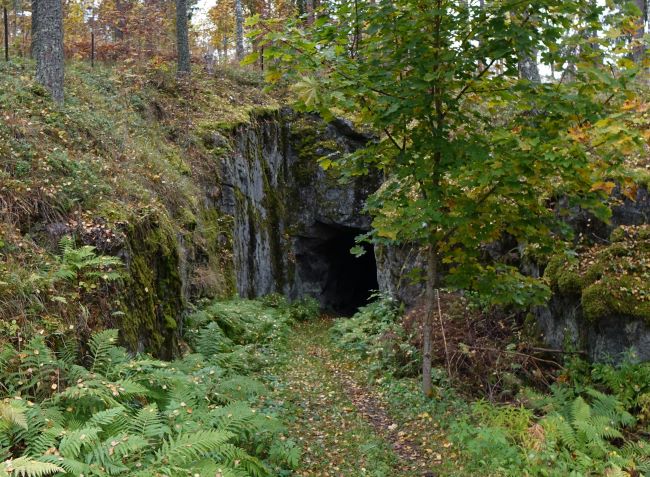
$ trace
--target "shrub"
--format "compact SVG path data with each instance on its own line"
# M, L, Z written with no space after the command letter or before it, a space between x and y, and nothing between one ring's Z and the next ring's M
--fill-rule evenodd
M321 308L319 303L314 297L306 296L294 302L290 305L289 312L291 319L295 321L304 322L313 320L319 317Z
M386 371L397 376L409 376L416 375L419 370L419 351L412 343L401 322L402 312L400 304L389 296L381 295L376 295L373 302L362 308L351 318L345 318L338 320L332 328L331 335L333 341L341 348L352 353L361 359L371 360L371 370L377 373Z

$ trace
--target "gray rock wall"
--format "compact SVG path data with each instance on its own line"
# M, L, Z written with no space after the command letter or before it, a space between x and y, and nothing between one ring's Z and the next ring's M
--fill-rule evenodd
M618 313L612 313L594 320L587 319L583 312L580 294L565 293L556 289L554 295L547 306L535 308L534 313L543 339L549 346L560 349L572 348L585 351L590 359L596 361L608 360L619 361L632 349L639 361L650 361L650 323L646 320ZM590 243L610 245L610 233L618 226L637 226L650 223L650 196L646 188L642 187L637 190L635 201L616 192L612 198L612 217L609 223L600 222L591 215L583 211L575 211L569 221L579 237ZM639 249L639 258L642 262L643 250Z
M241 296L254 297L276 292L295 298L309 295L325 300L331 267L325 258L323 250L337 236L361 233L370 229L370 219L363 211L366 198L378 185L378 181L366 178L349 183L341 183L335 173L321 169L317 162L320 157L335 156L352 151L364 144L369 138L354 131L349 124L342 121L326 123L316 116L300 115L288 110L255 117L250 124L239 126L233 133L232 153L222 161L222 210L234 217L233 250L237 291Z

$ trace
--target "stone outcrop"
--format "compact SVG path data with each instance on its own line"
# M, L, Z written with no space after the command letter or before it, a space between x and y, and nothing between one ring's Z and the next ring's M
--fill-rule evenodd
M241 296L252 297L276 292L295 298L309 295L319 299L322 305L336 309L344 306L335 298L350 291L340 289L338 282L348 282L355 276L360 286L372 287L372 273L376 287L376 269L373 256L355 259L347 252L354 244L354 236L370 230L370 219L363 211L366 198L378 185L378 180L366 177L343 183L335 171L325 171L317 164L320 158L334 158L357 149L372 138L356 132L345 120L326 123L316 116L300 115L286 109L257 117L249 124L239 126L233 133L232 153L222 159L222 210L234 217L233 236L233 251L237 290Z

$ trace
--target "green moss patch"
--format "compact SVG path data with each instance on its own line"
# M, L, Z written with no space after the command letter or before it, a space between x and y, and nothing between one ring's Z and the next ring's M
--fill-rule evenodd
M545 276L554 290L562 294L574 294L580 296L584 314L587 319L594 320L614 315L621 315L644 319L650 324L650 225L618 227L611 235L609 245L600 245L587 249L577 257L555 256L546 268Z

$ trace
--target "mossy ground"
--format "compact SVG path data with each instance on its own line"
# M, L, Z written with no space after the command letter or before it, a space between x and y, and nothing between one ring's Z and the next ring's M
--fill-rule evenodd
M229 148L227 144L215 144L211 131L227 131L250 120L251 112L278 108L274 99L261 92L262 82L254 73L224 70L212 77L197 71L190 82L180 84L169 67L151 70L145 74L135 71L71 62L66 65L66 103L57 108L33 79L33 63L17 61L0 65L0 156L3 162L0 171L0 319L19 328L23 337L39 330L45 320L52 332L70 334L69 325L76 322L80 304L51 300L58 292L49 280L60 234L73 234L79 242L96 246L100 253L121 254L129 267L120 286L98 286L96 294L82 297L85 310L94 320L93 326L120 326L129 345L134 346L141 330L146 330L145 345L158 352L165 344L163 334L174 329L182 309L182 294L189 293L196 297L230 295L234 290L231 250L231 221L217 211L219 162ZM180 289L183 253L192 260L186 289Z

